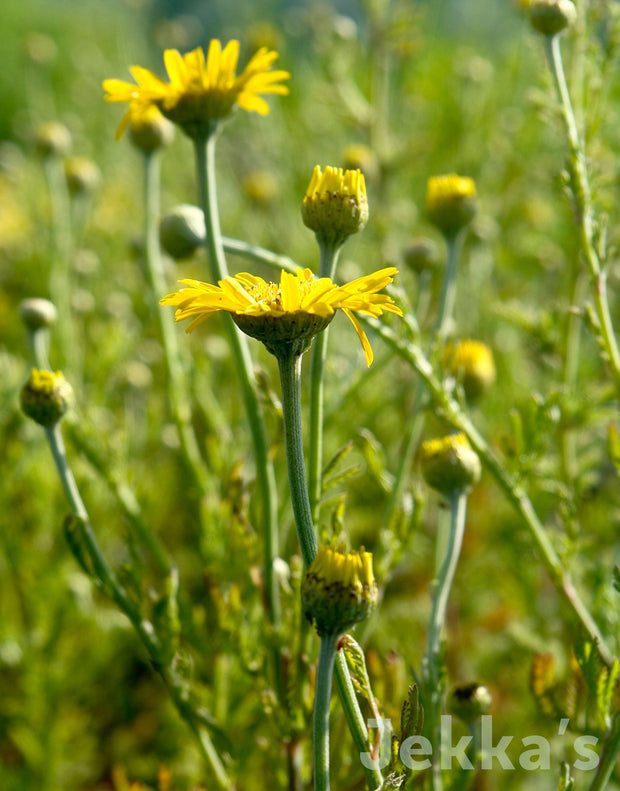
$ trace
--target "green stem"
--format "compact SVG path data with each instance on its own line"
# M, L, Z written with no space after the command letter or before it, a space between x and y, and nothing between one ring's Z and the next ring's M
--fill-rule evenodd
M301 356L283 351L278 360L281 382L287 464L292 503L304 565L308 568L317 553L317 540L309 500L304 461L301 410L301 387L300 382ZM355 693L343 652L338 652L336 663L336 681L341 702L348 725L358 753L368 752L368 732ZM368 788L373 791L382 785L382 776L380 770L364 767Z
M45 430L46 435L68 503L73 514L80 519L83 528L82 537L96 575L110 596L129 619L147 651L152 662L162 677L179 713L197 737L201 750L221 789L232 789L232 784L228 777L207 731L200 725L196 714L183 698L178 687L170 677L167 668L162 667L158 642L151 622L144 618L126 594L112 569L103 556L92 528L88 514L69 464L59 424Z
M52 244L49 289L51 301L55 304L58 310L57 330L59 341L58 345L64 365L69 367L75 379L80 373L78 366L80 357L77 338L73 327L70 294L71 290L70 268L73 246L70 212L70 201L62 159L51 154L44 161L45 174L49 192L51 215L51 236Z
M433 348L444 340L449 333L453 319L456 295L457 276L465 229L461 229L458 233L446 237L448 255L442 281L438 311L433 341Z
M277 630L281 620L280 594L278 582L273 567L278 554L277 495L275 475L269 452L264 423L256 391L252 362L246 337L235 326L228 316L226 324L239 377L253 443L259 489L262 497L265 552L265 578L270 617ZM215 167L216 129L212 129L206 136L195 140L196 161L200 198L205 218L206 240L213 280L219 281L228 275L221 234L217 198Z
M610 779L620 755L620 713L616 713L611 732L604 744L596 772L588 791L603 791Z
M585 153L577 126L564 71L558 35L550 37L545 35L545 51L558 96L569 149L569 169L571 177L570 183L575 203L580 242L590 274L596 311L600 325L600 331L607 358L616 387L620 390L620 354L614 332L607 294L607 277L600 260L595 244L593 214Z
M434 585L432 608L427 640L427 652L425 662L425 680L428 686L428 697L431 705L427 708L433 745L432 784L433 791L441 791L442 787L441 769L439 760L441 737L440 726L444 692L441 665L441 637L445 624L448 600L460 555L465 527L467 500L467 491L457 490L450 494L450 530L445 553L438 577Z
M282 402L288 475L292 506L304 564L307 568L311 564L317 553L317 539L313 521L308 492L304 458L301 407L301 355L283 353L278 358L282 395Z
M278 254L263 247L239 240L223 236L222 243L225 252L252 260L263 264L290 272L295 274L298 266L290 257Z
M209 492L209 479L206 473L196 437L191 422L191 409L186 379L181 364L177 336L169 315L169 310L159 305L157 311L168 376L168 399L171 406L172 416L178 432L185 465L194 485L203 497ZM166 293L167 287L158 239L158 222L160 211L160 179L161 161L160 152L156 151L144 155L144 181L146 262L151 288L157 300Z
M458 233L446 237L448 256L443 276L435 328L427 356L432 359L436 349L449 333L453 318L456 296L456 286L463 241L466 229L461 229ZM384 523L389 525L393 515L401 500L403 490L412 462L414 453L424 429L425 417L422 406L426 392L423 380L417 383L411 419L408 425L404 447L399 457L399 461L384 518Z
M324 392L324 368L327 350L329 328L327 328L315 338L311 354L310 375L309 432L308 455L308 483L310 495L310 502L314 519L318 521L319 517L322 482ZM320 272L319 276L334 279L337 263L342 244L329 245L319 241L321 255Z
M314 761L314 791L330 791L329 766L329 715L334 665L338 635L326 635L321 638L316 679L314 710L313 739Z
M419 348L414 343L401 341L388 326L374 319L364 319L364 323L377 332L396 353L413 367L424 381L429 394L441 413L457 429L466 435L471 445L524 522L537 549L544 566L552 581L590 637L596 644L600 655L607 666L611 665L613 657L602 634L572 581L571 577L556 552L544 526L540 520L529 497L522 487L504 467L455 399L445 391L440 380L436 377L430 362Z

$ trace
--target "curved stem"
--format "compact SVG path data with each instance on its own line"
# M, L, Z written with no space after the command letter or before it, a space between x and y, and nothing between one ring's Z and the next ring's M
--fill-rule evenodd
M158 306L157 311L168 376L168 396L175 425L179 434L180 443L186 468L202 497L209 492L209 479L206 473L196 437L191 422L191 409L186 379L181 365L177 337L174 326L170 320L169 311L162 306ZM166 293L166 284L158 237L158 221L160 210L160 179L161 161L160 152L156 151L144 155L145 244L147 269L151 287L157 300Z
M277 493L274 469L270 458L264 423L256 391L252 362L246 337L235 327L231 318L226 316L226 324L239 377L253 444L259 488L262 497L265 562L265 580L270 617L275 627L279 628L281 614L279 586L273 570L274 562L278 555ZM217 200L215 165L216 130L214 129L204 138L196 138L195 145L197 175L201 203L205 218L206 240L213 280L220 280L228 275L228 271L222 241Z
M324 367L327 351L328 327L315 338L311 354L310 379L309 427L308 458L308 483L310 495L310 502L314 519L318 522L322 489L323 429L324 391ZM321 255L320 272L320 277L328 277L333 280L342 244L330 245L319 242Z
M199 743L201 751L212 771L220 789L232 789L232 784L216 751L209 734L199 720L196 713L183 697L166 667L162 666L160 646L151 622L142 617L138 609L124 591L113 570L108 564L100 548L67 458L60 428L57 424L51 428L46 429L46 435L67 500L73 514L80 519L82 529L81 537L92 564L93 571L105 590L131 622L137 634L147 651L153 665L158 671L165 682L177 710L195 735Z
M442 787L441 769L439 759L441 736L440 726L444 692L441 667L441 636L445 623L448 600L460 555L465 527L467 500L467 491L457 490L450 495L450 530L445 553L438 577L434 585L432 608L427 640L427 652L425 660L425 673L430 705L428 712L433 743L432 787L434 791L441 791Z
M338 635L326 635L321 638L316 679L314 710L313 737L314 763L314 791L330 791L329 766L329 715L333 673Z
M381 336L392 349L415 369L423 380L432 399L441 412L455 427L466 435L471 445L524 522L537 549L544 566L552 581L590 637L595 643L602 659L608 667L613 662L613 656L601 632L573 583L570 575L556 552L545 528L539 518L527 493L505 468L455 399L445 392L430 363L419 347L412 343L400 340L386 324L373 319L363 319L365 323Z
M600 325L600 331L607 358L616 387L620 390L620 354L614 332L609 306L606 283L607 279L595 246L593 214L585 153L578 129L565 77L558 35L550 37L545 36L545 51L558 96L569 149L569 158L570 184L575 203L580 242L588 267L592 283L595 306Z

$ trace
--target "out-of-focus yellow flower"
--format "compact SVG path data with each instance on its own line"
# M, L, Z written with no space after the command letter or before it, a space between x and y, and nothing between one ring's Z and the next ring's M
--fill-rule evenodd
M146 68L134 66L129 69L137 84L115 79L105 80L103 84L107 101L130 103L136 113L154 105L169 119L181 126L191 138L206 134L213 123L227 117L235 106L266 116L270 108L260 94L288 94L288 88L280 82L290 76L287 71L269 70L279 53L263 48L255 53L241 74L235 75L239 54L239 41L231 40L223 49L219 40L215 39L210 42L206 60L203 49L199 47L183 55L175 49L164 50L164 61L170 82L165 82ZM131 119L131 109L121 121L117 135L121 135Z
M156 105L149 105L145 107L136 103L131 103L129 110L129 119L128 124L130 138L135 147L147 153L154 151L159 148L170 146L174 138L174 125L163 116Z
M268 350L277 355L282 344L291 344L298 355L308 348L313 337L330 323L338 309L342 310L353 324L362 343L367 364L372 364L373 355L368 338L353 312L357 312L376 317L382 315L384 311L402 315L401 310L388 295L377 293L390 283L397 269L389 267L339 286L329 278L316 278L310 269L297 269L296 275L282 270L279 285L248 273L242 273L220 280L217 286L190 279L178 281L187 287L163 298L159 303L177 306L175 321L193 318L185 332L191 332L206 319L220 311L228 312L242 331L264 343Z
M453 235L470 223L475 215L477 208L477 200L475 182L470 177L463 177L456 174L447 174L429 178L427 183L426 210L429 220L447 235Z
M21 410L29 417L46 428L51 428L63 417L73 402L73 390L60 371L55 373L50 371L33 368L29 379L24 386L20 395Z
M448 344L444 352L443 359L444 365L451 374L462 382L463 387L468 398L475 399L481 395L495 383L496 371L492 352L489 346L479 341L467 339L454 344Z

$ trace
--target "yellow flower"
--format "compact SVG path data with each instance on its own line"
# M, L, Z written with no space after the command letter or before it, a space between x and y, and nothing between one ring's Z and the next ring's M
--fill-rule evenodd
M307 618L315 625L319 635L341 634L360 621L364 620L376 605L378 597L378 588L374 575L372 553L363 550L346 553L344 547L340 546L336 549L330 547L320 546L316 556L309 568L302 583L302 606Z
M51 428L63 417L73 403L73 390L60 371L54 373L50 371L33 368L29 379L24 386L20 394L20 400L22 411L29 417L46 428Z
M345 170L328 166L323 170L316 165L302 203L302 218L306 226L315 231L318 237L326 243L342 244L346 237L363 229L368 221L369 211L364 175L358 170Z
M217 286L191 279L178 281L187 287L163 298L159 303L177 306L176 321L194 317L185 332L191 332L208 317L220 311L228 312L243 332L262 341L269 350L276 355L282 345L292 346L295 354L301 354L308 348L313 337L325 328L334 317L336 310L341 309L353 324L362 343L367 364L372 364L373 354L367 337L353 311L357 311L377 318L385 311L402 315L401 311L389 296L377 293L391 282L397 271L394 267L389 267L339 286L326 277L317 279L310 270L298 268L296 275L282 270L279 284L268 282L252 274L242 273L220 280Z
M466 490L479 480L481 471L480 461L476 453L471 447L465 435L460 433L423 441L420 452L420 461L422 473L428 485L442 493L448 495L456 491Z
M443 355L443 363L450 373L461 380L466 395L471 399L476 399L494 384L496 376L496 371L492 351L486 344L475 340L467 339L454 344L448 344Z
M476 187L473 179L455 174L447 174L429 178L427 183L426 206L427 214L431 222L443 232L449 235L456 233L462 228L469 224L475 215L477 207Z
M164 51L164 61L170 82L166 82L145 68L133 65L130 71L137 84L109 78L103 82L107 102L129 102L134 114L155 104L167 118L181 126L188 135L194 137L205 132L210 124L228 116L236 105L243 109L265 115L269 112L269 107L259 94L288 94L288 87L278 83L291 75L285 71L269 71L278 54L264 47L254 54L241 74L235 75L239 53L239 42L233 39L222 49L220 41L215 39L210 42L206 59L201 46L182 56L175 48ZM130 109L121 122L116 136L121 135L132 117Z

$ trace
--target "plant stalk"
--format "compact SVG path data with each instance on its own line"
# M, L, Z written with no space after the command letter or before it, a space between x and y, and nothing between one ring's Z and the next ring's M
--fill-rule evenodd
M314 766L314 791L330 791L329 764L330 757L329 752L330 747L329 734L329 715L333 673L338 635L326 635L321 638L316 679L313 732Z

